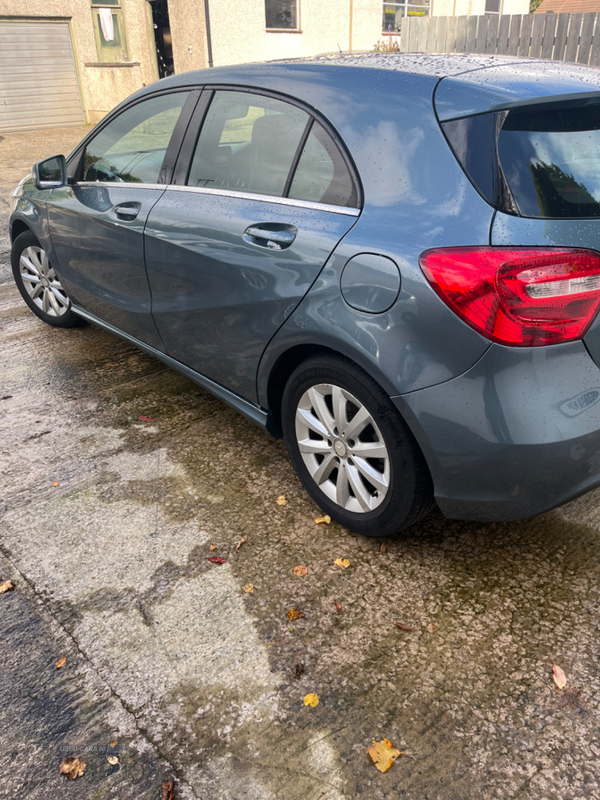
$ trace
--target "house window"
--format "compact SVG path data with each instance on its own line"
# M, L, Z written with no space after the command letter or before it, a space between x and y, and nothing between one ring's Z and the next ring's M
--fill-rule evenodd
M266 29L292 30L298 30L299 26L298 0L265 0L265 5Z
M396 33L400 31L401 19L405 16L428 16L430 12L430 0L399 0L399 2L383 2L383 33Z
M485 7L485 13L500 14L501 10L502 0L486 0Z
M99 62L104 63L124 62L128 60L128 56L123 11L120 0L104 0L100 2L92 1L92 12L94 31Z

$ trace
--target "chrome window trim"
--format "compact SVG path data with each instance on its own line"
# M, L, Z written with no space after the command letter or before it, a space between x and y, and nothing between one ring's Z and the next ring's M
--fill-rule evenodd
M360 209L333 205L310 201L297 200L290 198L222 189L218 189L206 187L196 187L176 185L168 185L166 191L172 191L187 192L259 201L278 204L300 208L316 210L356 217L360 216Z
M96 187L117 188L121 188L158 189L165 190L168 186L165 184L149 183L142 183L122 181L109 181L105 182L97 181L80 181L72 185L83 187Z

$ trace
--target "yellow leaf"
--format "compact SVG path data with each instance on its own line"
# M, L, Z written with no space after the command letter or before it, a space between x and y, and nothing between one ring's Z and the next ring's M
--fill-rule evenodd
M339 558L334 562L334 565L343 569L345 569L349 567L351 562L347 559L343 559Z
M107 756L107 760L110 765L112 766L116 765L120 762L119 761L118 757L114 756Z
M288 502L284 495L280 495L276 500L276 503L281 506L285 506Z
M110 742L110 746L114 748L115 747L118 745L118 740L114 740Z
M0 584L0 594L5 593L14 589L14 584L12 581L8 580Z
M553 678L556 685L559 689L563 689L567 683L567 678L565 673L559 665L553 663Z
M247 593L253 593L255 586L251 583L248 584L242 587L243 591Z
M67 659L65 658L67 657L62 657L56 662L55 667L57 669L58 669L62 668L65 664Z
M331 520L330 516L329 515L324 515L324 516L314 519L317 524L325 523L326 524L330 524Z
M304 698L304 706L316 707L319 703L319 699L317 693L308 693Z
M380 772L385 773L392 765L397 758L401 755L401 751L394 747L388 739L384 738L381 742L373 741L372 746L366 749L376 767Z
M213 551L217 549L217 546L213 544L210 545L210 550Z
M247 536L243 536L241 540L238 543L236 547L236 550L238 550L244 545L247 540Z
M61 774L65 774L70 780L74 780L84 774L87 766L86 762L79 758L71 757L66 757L61 763L59 769Z
M295 610L296 609L290 609L287 613L288 619L291 621L302 618L305 616L303 612Z
M293 568L293 574L299 577L303 577L307 575L307 567L304 565L299 565Z

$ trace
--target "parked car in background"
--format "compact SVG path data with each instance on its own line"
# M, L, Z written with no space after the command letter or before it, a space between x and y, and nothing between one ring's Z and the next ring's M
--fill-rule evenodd
M529 60L465 56L389 56L339 57L214 69L170 77L131 96L95 127L67 159L60 155L40 162L15 191L10 226L15 280L27 305L45 322L65 329L86 319L116 334L192 378L276 436L283 435L299 478L316 503L342 525L369 536L387 536L415 522L436 503L448 518L507 521L543 512L600 485L600 82L594 69Z

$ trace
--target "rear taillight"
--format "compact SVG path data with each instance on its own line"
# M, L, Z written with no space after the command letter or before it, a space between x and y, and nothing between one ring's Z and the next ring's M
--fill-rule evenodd
M440 298L468 324L489 339L502 344L516 346L543 346L580 338L585 334L600 308L600 253L592 250L555 248L458 247L425 251L420 258L421 269Z

